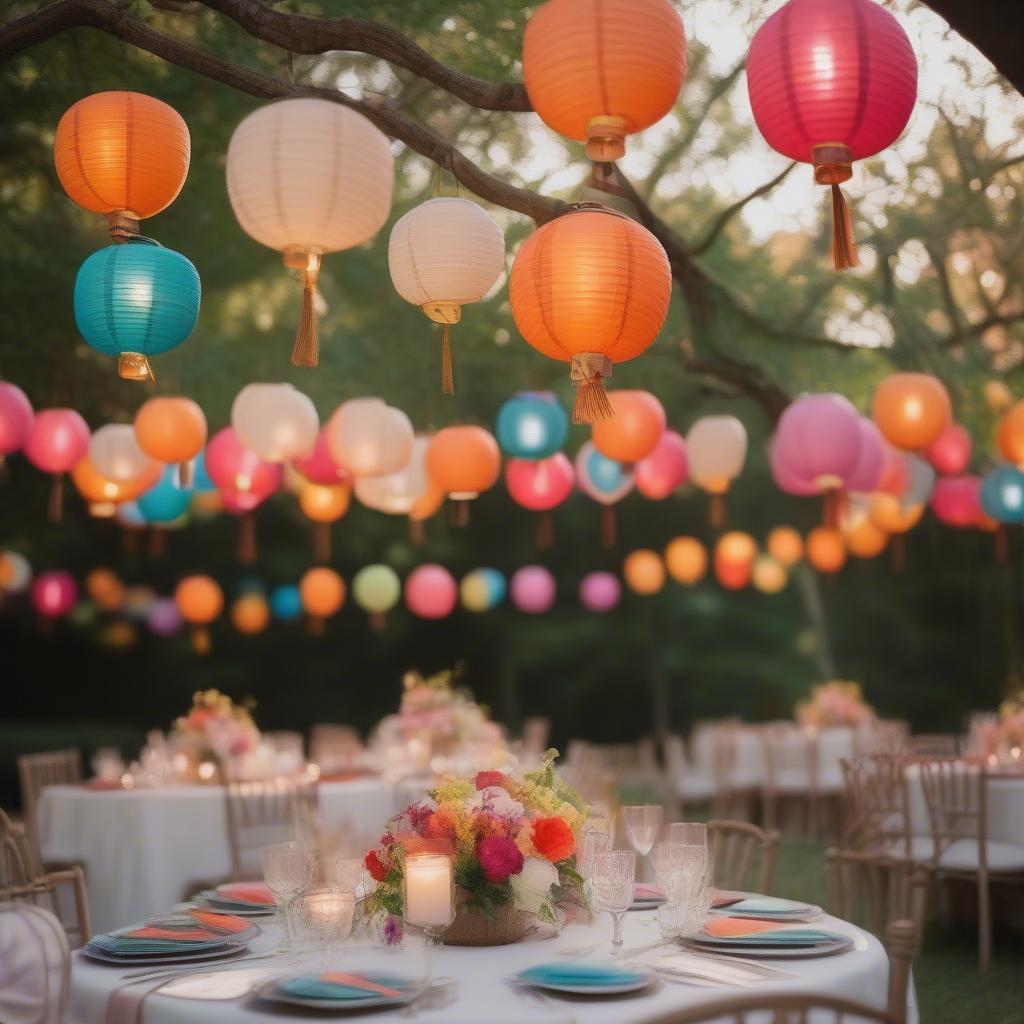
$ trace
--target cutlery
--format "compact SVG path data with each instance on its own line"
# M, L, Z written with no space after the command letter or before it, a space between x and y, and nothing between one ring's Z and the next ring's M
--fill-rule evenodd
M690 956L698 957L716 962L725 966L738 965L745 966L755 973L761 974L767 977L797 977L791 973L755 960L746 959L741 957L725 956L695 949L691 947L685 947L685 953Z
M155 980L160 977L175 977L190 974L229 970L235 965L250 962L256 960L271 959L277 956L277 953L268 953L249 955L211 964L204 964L192 966L186 965L173 969L164 969L130 973L121 977L135 981L148 980Z

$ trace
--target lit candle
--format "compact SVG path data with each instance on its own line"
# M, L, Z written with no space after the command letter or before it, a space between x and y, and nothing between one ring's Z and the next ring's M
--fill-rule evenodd
M414 854L407 857L405 863L405 919L409 924L427 928L448 926L452 917L452 867L450 858L441 854Z
M354 910L354 894L328 890L306 893L305 904L310 923L318 933L329 935L347 935L351 929Z

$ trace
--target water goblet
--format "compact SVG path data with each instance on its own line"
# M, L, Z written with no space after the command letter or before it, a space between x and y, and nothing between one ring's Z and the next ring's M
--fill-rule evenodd
M588 827L581 834L577 858L577 869L583 880L583 891L588 902L593 903L593 878L597 856L612 851L613 839L609 833Z
M622 918L633 902L636 871L637 854L633 851L615 850L597 854L594 866L593 887L597 909L609 912L613 920L613 934L610 954L615 957L622 949Z
M291 911L293 919L293 934L298 943L318 952L322 961L326 967L330 951L338 947L351 935L355 904L354 893L344 891L338 887L327 885L308 889L296 895L291 902Z
M315 854L294 841L263 846L260 852L265 882L274 894L277 907L277 916L281 931L281 940L277 952L282 953L290 950L290 904L296 895L311 885L315 869Z
M622 812L627 838L630 844L640 857L646 860L657 839L662 826L663 810L660 805L635 805L622 807Z

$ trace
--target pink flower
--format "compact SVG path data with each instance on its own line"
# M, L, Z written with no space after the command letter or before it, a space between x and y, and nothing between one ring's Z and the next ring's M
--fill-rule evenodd
M492 770L493 771L479 771L475 777L475 786L478 791L483 790L489 787L499 787L503 785L505 778L501 772Z
M487 880L493 883L503 883L510 875L517 874L523 869L524 857L513 840L502 836L490 836L481 840L477 848L477 854Z

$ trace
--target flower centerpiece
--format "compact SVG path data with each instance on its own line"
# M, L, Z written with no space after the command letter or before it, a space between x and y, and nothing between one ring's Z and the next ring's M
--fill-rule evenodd
M216 781L220 766L255 753L259 745L260 733L251 716L249 706L234 703L231 698L215 689L194 692L192 706L187 714L178 718L173 724L169 738L172 759L179 774L196 781Z
M1012 763L1024 763L1024 688L1020 688L1016 693L1001 704L999 712L998 748L1003 755L1002 760Z
M385 936L397 934L396 924L402 919L405 856L443 844L451 851L456 889L456 918L443 937L446 944L491 945L517 941L530 931L538 920L558 925L557 911L585 906L581 878L576 869L576 843L589 809L578 794L554 773L557 751L549 750L540 768L520 776L498 770L482 771L471 777L453 777L428 792L429 800L413 804L388 822L378 845L366 854L364 864L377 886L364 898L362 910L369 918L386 917Z
M795 716L800 727L820 729L842 727L856 728L872 724L876 717L875 709L864 701L860 685L853 681L833 680L813 687L809 700L796 704Z

